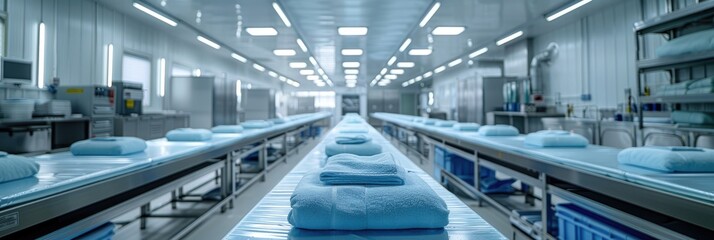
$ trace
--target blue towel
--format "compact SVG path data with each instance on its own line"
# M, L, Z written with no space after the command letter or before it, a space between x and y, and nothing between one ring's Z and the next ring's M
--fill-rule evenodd
M250 120L240 124L246 129L256 129L267 128L273 126L273 123L271 122L266 121L262 120Z
M714 125L714 113L700 112L675 111L674 111L671 115L672 120L676 123L687 123L691 124L710 125Z
M214 133L239 133L243 132L244 128L240 125L220 125L212 128L211 131Z
M421 122L425 125L435 125L436 121L437 120L431 119L425 119Z
M335 138L335 142L338 144L360 144L365 143L371 141L371 138L367 136L363 135L340 135Z
M483 136L517 136L519 133L518 129L512 126L506 125L486 125L488 126L483 126L479 128L478 133Z
M541 147L586 147L589 143L589 141L581 135L560 130L543 130L533 133L529 134L525 137L524 144L531 145Z
M349 154L340 154L329 157L320 175L320 180L324 183L330 185L345 185L343 184L356 185L368 184L373 185L404 185L405 170L395 162L394 157L391 153L383 153L371 156L360 156Z
M516 180L511 178L511 179L500 180L495 178L485 178L480 181L480 191L487 194L492 193L511 193L516 190L511 186Z
M669 41L663 44L656 49L656 55L659 57L668 57L701 53L714 50L714 29L700 31L682 36Z
M347 128L342 128L337 131L340 133L367 133L369 132L367 128L363 128L345 127Z
M315 171L305 175L295 189L290 199L292 209L288 216L289 223L298 228L311 229L359 230L370 229L400 229L423 228L441 228L447 225L449 211L444 201L422 180L414 173L406 173L404 185L396 186L362 185L326 185L319 180L319 172Z
M147 145L144 140L133 137L99 137L86 140L79 141L72 144L70 150L73 155L96 156L119 156L132 154L144 151L147 147Z
M325 146L325 154L329 157L339 154L346 153L362 156L370 156L382 153L382 147L370 141L360 144L346 144L330 143Z
M688 89L712 89L713 86L714 88L714 77L708 77L706 78L705 78L693 81L688 85Z
M622 164L634 165L639 167L668 172L714 172L714 150L710 149L685 147L654 147L644 147L628 148L622 151L618 155L618 161Z
M452 127L458 122L452 121L436 121L434 125L437 127Z
M361 118L355 117L348 117L350 118L345 118L345 122L348 123L360 123L364 122Z
M283 124L287 122L288 122L288 120L284 118L275 118L270 120L272 123L277 125L278 124Z
M480 127L480 125L476 123L457 123L453 125L453 129L457 130L458 131L478 131Z
M167 141L206 141L211 139L212 135L211 131L204 129L179 128L181 129L170 130L166 135Z
M10 155L5 152L0 152L0 183L2 183L15 180L33 176L39 171L40 165L38 164L30 158L14 155Z

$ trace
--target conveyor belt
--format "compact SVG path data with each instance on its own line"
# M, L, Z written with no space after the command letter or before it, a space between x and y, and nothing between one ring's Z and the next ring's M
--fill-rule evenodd
M444 239L448 238L459 239L506 239L501 234L471 209L422 170L385 139L374 129L366 125L364 126L370 130L369 135L373 140L383 146L383 151L393 153L395 157L407 170L415 172L443 198L450 210L449 225L442 230L426 229L355 231L316 231L294 228L287 222L287 216L290 210L290 197L295 187L305 173L319 168L326 157L324 153L324 146L336 136L338 129L346 125L343 121L334 129L289 173L248 213L224 239L289 239L328 238L341 239L345 238L358 239L366 238L373 239Z

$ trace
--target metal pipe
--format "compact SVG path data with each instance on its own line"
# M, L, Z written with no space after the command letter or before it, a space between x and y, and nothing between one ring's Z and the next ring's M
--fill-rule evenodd
M538 75L539 73L539 67L542 63L550 61L553 56L557 53L558 47L557 43L551 42L547 47L545 51L538 54L533 57L530 64L530 73L531 89L532 93L542 93L542 83L541 83Z

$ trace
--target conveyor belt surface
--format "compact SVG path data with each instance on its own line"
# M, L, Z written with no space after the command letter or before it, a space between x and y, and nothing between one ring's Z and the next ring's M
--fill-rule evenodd
M379 134L376 130L364 123L360 127L369 128L369 136L383 147L383 152L391 152L400 163L407 170L415 172L439 195L444 199L450 211L449 220L449 225L442 229L379 230L349 231L317 231L294 228L288 223L287 218L290 209L290 197L295 187L305 173L320 168L326 158L324 148L326 144L334 139L340 128L353 128L356 124L348 124L343 121L339 124L289 173L248 213L224 239L298 239L327 238L342 239L346 238L355 239L367 238L372 239L445 239L449 238L458 239L506 239L500 233L460 200L423 171Z

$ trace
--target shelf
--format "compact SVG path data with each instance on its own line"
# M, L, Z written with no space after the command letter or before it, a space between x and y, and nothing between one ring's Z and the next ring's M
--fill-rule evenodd
M640 103L705 103L714 102L714 93L710 94L693 94L689 95L667 96L640 96Z
M688 23L710 16L714 16L714 2L710 1L702 2L694 6L687 7L662 16L653 18L645 21L635 23L635 31L640 34L655 33L662 33L682 26Z
M679 68L701 64L709 62L714 62L714 51L703 52L705 53L692 54L675 57L668 57L649 59L641 60L637 61L637 67L640 72L645 72L661 70L666 70L674 68Z

